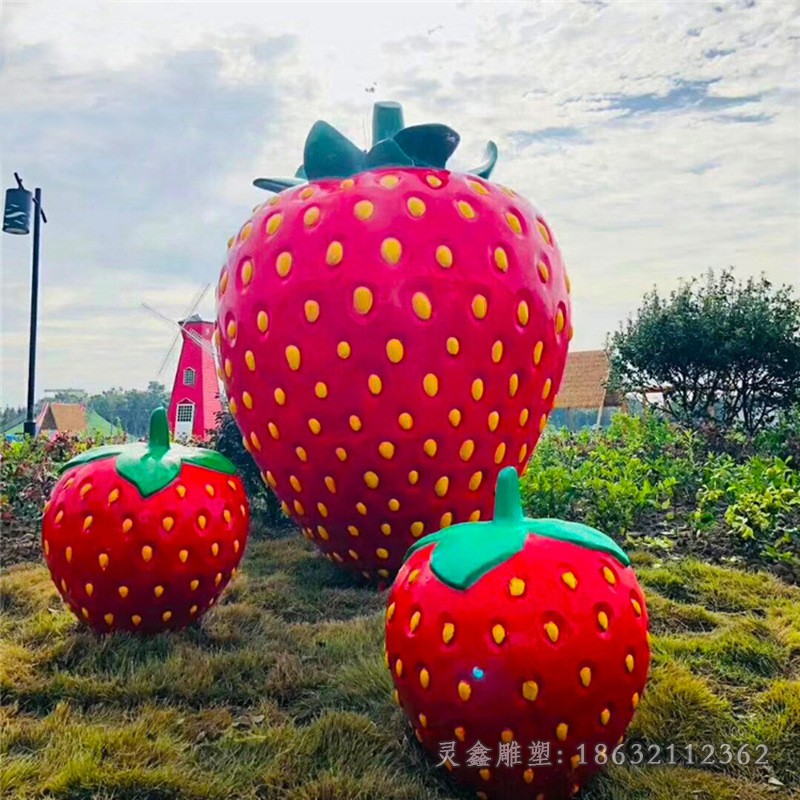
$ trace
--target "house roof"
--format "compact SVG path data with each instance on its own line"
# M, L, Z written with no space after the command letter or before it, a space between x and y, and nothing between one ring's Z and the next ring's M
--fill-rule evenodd
M55 430L64 432L83 433L87 430L86 414L84 407L80 404L56 403L47 403L40 414L40 422L39 426L41 430Z
M606 385L610 371L610 364L606 352L601 350L569 352L563 378L555 403L555 408L572 409L598 409L602 406L619 405L619 399L612 393L607 394Z
M189 323L194 323L213 324L213 321L209 320L203 319L199 314L195 313L184 319L178 321L178 325L183 325Z
M37 433L46 432L65 432L107 436L122 436L126 433L123 428L106 420L91 408L87 409L82 404L52 403L45 403L36 418L36 427ZM22 435L25 414L9 423L0 433L6 436Z

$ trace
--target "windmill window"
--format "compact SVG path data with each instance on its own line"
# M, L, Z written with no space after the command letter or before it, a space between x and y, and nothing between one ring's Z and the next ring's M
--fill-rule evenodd
M196 371L192 368L185 368L183 375L183 382L185 386L194 386L196 379Z
M190 403L188 404L180 404L177 406L176 419L177 422L192 422L194 415L194 405Z

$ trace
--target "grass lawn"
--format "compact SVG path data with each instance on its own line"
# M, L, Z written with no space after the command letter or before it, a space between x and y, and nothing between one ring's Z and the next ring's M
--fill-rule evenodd
M63 607L43 565L17 565L0 576L2 680L2 798L251 798L261 800L440 800L463 797L428 764L391 697L391 681L383 662L383 592L357 586L295 534L285 538L254 537L239 576L219 604L193 630L149 640L121 635L100 639L83 629ZM660 563L642 553L634 559L651 611L654 657L650 681L630 732L632 739L663 745L747 745L766 744L770 767L612 767L582 793L583 800L749 800L800 796L800 590L764 573L748 573L687 560Z

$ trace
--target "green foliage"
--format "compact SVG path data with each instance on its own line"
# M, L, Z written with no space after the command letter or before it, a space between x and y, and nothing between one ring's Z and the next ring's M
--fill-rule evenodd
M119 424L131 435L138 438L146 436L148 432L150 415L153 410L160 406L167 407L169 403L169 394L162 384L151 381L146 390L111 388L99 394L88 396L82 401L102 417L114 424Z
M250 454L244 447L241 434L232 415L224 411L217 416L217 427L212 433L210 441L207 445L215 449L230 460L235 466L245 485L253 517L266 525L279 526L286 524L287 520L280 508L279 502L272 491L265 483L258 467Z
M703 281L696 279L683 283L666 298L655 288L645 296L639 311L609 338L613 386L630 392L665 387L664 407L677 420L690 425L712 424L724 430L741 423L750 435L770 425L778 412L800 401L800 304L790 286L776 288L764 277L737 281L730 269L717 274L710 270Z
M676 502L685 502L697 489L699 474L696 458L699 445L696 435L670 425L655 415L648 415L642 418L617 414L607 430L586 429L574 434L564 429L546 434L541 441L522 481L523 502L530 516L550 516L581 521L611 535L622 536L658 513L668 514Z
M754 442L754 447L757 452L777 456L784 459L791 458L795 468L800 467L800 402L780 414L776 424L760 432Z
M697 552L708 544L717 555L736 555L754 560L780 561L796 572L800 569L800 476L791 463L768 453L782 448L779 431L764 440L769 446L766 454L752 454L758 440L733 448L728 440L725 447L738 451L737 456L712 452L709 441L697 432L678 427L655 414L636 417L616 414L607 430L549 431L540 443L521 482L523 501L529 516L550 516L583 522L619 539L633 538L637 545Z
M730 456L711 457L704 470L704 480L697 496L697 507L692 518L700 530L713 528L721 518L730 530L739 536L743 547L752 555L790 562L798 558L800 551L800 474L779 458L753 457L738 465Z

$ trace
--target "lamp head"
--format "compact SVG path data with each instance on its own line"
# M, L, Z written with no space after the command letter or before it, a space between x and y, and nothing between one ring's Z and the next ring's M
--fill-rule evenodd
M32 203L32 193L21 187L6 189L3 223L3 231L10 234L23 235L30 233L30 226Z

